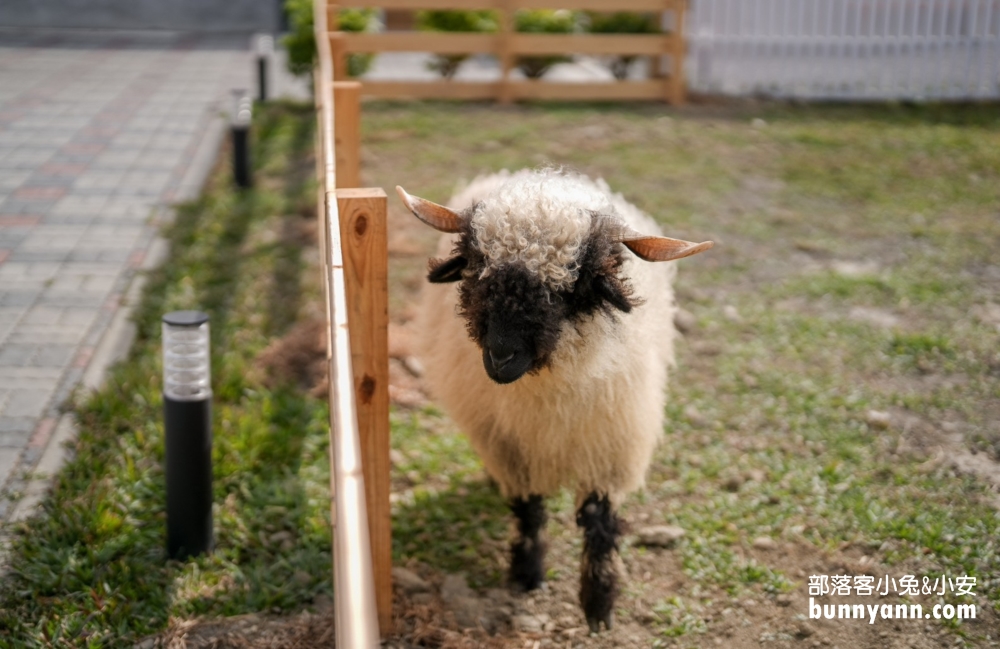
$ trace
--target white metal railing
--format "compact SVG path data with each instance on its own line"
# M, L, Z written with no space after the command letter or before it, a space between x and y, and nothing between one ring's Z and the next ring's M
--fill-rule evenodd
M696 92L822 99L1000 99L1000 0L692 0L687 24L689 89Z

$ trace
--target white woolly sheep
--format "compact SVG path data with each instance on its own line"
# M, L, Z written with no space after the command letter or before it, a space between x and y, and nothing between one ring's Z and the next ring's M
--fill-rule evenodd
M669 261L707 250L713 242L697 244L659 236L657 224L601 181L550 169L501 173L476 179L444 207L396 190L417 218L445 233L438 252L445 258L432 261L418 319L421 354L430 390L464 432L510 503L519 531L511 547L510 581L527 590L539 587L544 577L541 531L546 519L543 498L564 487L576 489L577 523L584 531L580 601L592 632L612 625L613 604L618 591L620 522L615 512L625 495L641 486L662 429L668 367L673 363L674 264L650 264L643 261Z

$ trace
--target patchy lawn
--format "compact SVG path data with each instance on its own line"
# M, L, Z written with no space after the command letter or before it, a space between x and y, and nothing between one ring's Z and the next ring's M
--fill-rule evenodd
M436 236L390 197L395 559L430 583L431 593L399 594L397 646L482 646L484 632L458 630L448 597L462 571L497 630L496 646L611 647L994 647L1000 639L1000 496L1000 121L995 106L789 106L777 104L693 105L680 110L657 106L552 105L504 108L484 104L364 104L364 182L389 189L398 183L430 200L445 201L458 180L492 170L553 163L597 175L660 221L671 237L718 242L713 251L681 262L677 299L686 312L664 438L644 490L622 509L634 531L665 523L685 531L671 548L645 547L629 534L621 552L629 573L614 631L591 638L575 603L580 542L568 494L551 502L548 590L525 597L500 589L506 563L507 512L460 433L422 394L409 347L409 317ZM139 314L140 341L104 391L80 407L81 441L42 513L17 531L11 574L0 587L0 642L26 646L126 646L170 626L162 641L247 646L304 646L330 629L312 615L266 619L258 614L328 610L330 594L326 410L305 367L315 354L319 297L311 233L312 111L307 107L273 106L264 111L257 127L258 188L235 194L221 168L202 201L183 208L168 233L175 254L151 282ZM214 342L217 552L184 563L164 561L158 316L169 309L193 307L211 311ZM977 620L809 620L809 576L845 575L903 578L976 577L975 596L826 596L819 603L977 604ZM198 626L194 618L258 613L229 625Z

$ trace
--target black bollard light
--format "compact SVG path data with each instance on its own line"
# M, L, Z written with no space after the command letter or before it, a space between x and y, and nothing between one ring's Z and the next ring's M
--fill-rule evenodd
M163 351L163 390L165 425L166 469L167 550L169 558L180 559L212 551L213 545L212 488L212 460L211 397L208 314L198 311L174 311L162 317Z
M265 103L268 99L268 70L269 62L273 56L274 50L274 41L272 36L264 34L255 36L254 48L256 52L258 87L258 100Z
M241 188L250 188L252 184L249 135L252 118L252 103L249 96L242 90L233 90L234 102L231 118L231 126L233 149L233 174L236 185Z

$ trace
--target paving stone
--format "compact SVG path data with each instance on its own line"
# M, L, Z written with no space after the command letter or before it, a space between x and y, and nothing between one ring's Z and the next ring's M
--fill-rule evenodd
M40 389L24 390L11 390L9 399L0 413L0 418L18 419L25 418L37 419L42 417L55 389L54 383L51 390Z
M0 324L6 324L15 323L19 321L28 313L28 309L23 307L0 307Z
M76 355L77 350L76 345L68 344L46 344L38 348L35 355L31 359L32 366L37 367L55 367L60 368L65 367L72 363Z
M21 325L8 335L6 344L77 344L82 340L84 332L78 327L70 325ZM88 301L94 302L94 296L89 296ZM3 385L3 380L0 376L0 385Z
M70 251L66 249L46 249L42 248L36 249L26 249L23 247L19 247L9 254L9 261L26 262L61 262L68 258Z
M0 416L0 433L14 434L19 433L30 434L33 430L36 424L34 418L22 417L15 418L11 417Z
M30 200L23 199L11 194L0 204L0 216L42 215L47 214L55 205L57 201L48 199Z
M7 447L7 448L0 446L0 490L4 486L5 480L11 473L17 464L20 455L18 447L14 449ZM6 499L0 499L0 520L4 519L9 508L10 501Z
M8 307L29 306L39 299L40 295L37 291L15 290L6 290L0 289L0 307Z
M35 306L23 314L21 320L24 324L39 325L46 325L59 324L65 313L65 309L59 307L41 306Z
M32 344L6 344L0 348L0 369L1 372L10 367L21 367L28 366L37 350L37 346Z

